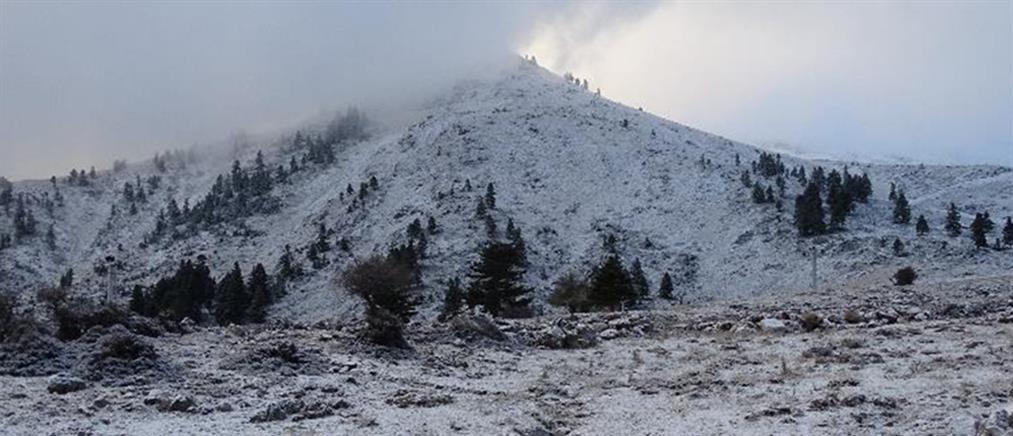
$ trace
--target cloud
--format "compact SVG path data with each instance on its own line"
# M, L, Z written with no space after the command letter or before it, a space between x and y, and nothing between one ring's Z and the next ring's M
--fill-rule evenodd
M0 174L21 178L63 174L73 166L108 166L114 157L145 158L159 150L221 139L236 131L264 132L292 126L325 112L353 104L399 106L423 98L472 71L514 57L515 42L544 5L356 2L0 2L0 148L6 157L0 160Z
M611 11L540 26L524 49L537 55L541 63L557 71L571 71L601 87L607 96L691 125L751 142L786 142L823 155L880 157L894 155L936 162L997 163L1013 164L1013 17L1011 3L714 3L672 2L641 9L638 14L608 20Z

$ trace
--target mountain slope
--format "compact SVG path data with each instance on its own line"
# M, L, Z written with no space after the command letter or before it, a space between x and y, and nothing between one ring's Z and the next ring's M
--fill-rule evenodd
M160 173L151 163L131 165L125 172L101 174L90 188L59 186L67 205L56 208L51 218L35 204L41 232L53 221L58 249L50 250L42 237L34 237L0 253L0 286L27 294L43 284L51 284L69 266L79 273L78 290L98 292L116 285L150 284L173 269L180 259L203 254L217 276L237 261L247 270L258 261L272 268L288 244L302 260L320 222L334 231L330 242L347 237L351 251L329 251L329 265L299 280L290 284L287 295L274 309L273 316L308 321L353 315L356 302L342 293L335 281L341 269L355 258L382 251L404 237L406 227L416 218L434 217L441 231L431 237L423 274L429 296L435 301L446 278L465 275L487 233L483 222L475 217L476 202L488 183L495 184L497 207L492 213L501 232L511 218L526 236L530 264L527 280L543 297L552 281L568 269L585 271L604 254L603 239L614 234L618 251L628 263L640 258L654 290L663 272L683 270L687 255L699 258L698 280L691 291L691 298L711 298L806 288L810 285L808 251L818 245L821 283L839 285L865 280L883 282L898 266L912 264L928 279L943 280L954 276L998 274L1013 267L1012 252L975 251L966 235L953 240L940 234L946 205L953 200L967 213L988 210L997 221L1013 213L1013 173L1009 168L984 166L910 166L849 163L851 173L868 172L875 189L869 204L859 204L845 232L813 239L798 239L791 224L793 198L802 188L789 179L783 211L753 202L738 176L762 150L700 131L604 99L526 62L492 80L465 82L434 104L422 121L402 131L387 131L370 140L340 146L335 165L301 172L273 192L283 203L279 212L247 218L245 224L143 246L160 210L170 198L194 204L228 168L228 160L204 154L201 159L182 160L163 174L163 185L137 215L129 216L119 191L125 181ZM915 217L924 213L934 229L929 236L916 238L913 227L890 224L891 203L885 198L891 181L906 189ZM215 151L247 162L262 148L271 167L301 154L286 136L243 150ZM356 187L375 175L379 186L358 207L343 193L347 184ZM40 197L54 190L49 182L16 182L14 191ZM783 156L785 166L843 168L843 162L809 161ZM895 236L906 241L910 257L896 258L889 248ZM95 271L109 255L116 258L104 277ZM10 215L0 217L0 233L11 227Z

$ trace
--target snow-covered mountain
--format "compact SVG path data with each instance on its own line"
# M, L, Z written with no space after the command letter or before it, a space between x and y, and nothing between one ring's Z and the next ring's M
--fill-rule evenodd
M340 145L335 164L299 172L272 191L282 202L278 211L249 217L242 226L231 226L181 239L144 243L169 199L195 204L229 168L233 156L248 166L259 149L272 168L306 152L292 148L291 134L244 149L200 150L195 158L171 162L163 174L150 162L132 164L119 171L100 172L89 187L68 186L64 181L19 181L12 190L39 201L28 202L38 222L36 234L0 252L0 288L22 292L28 298L38 287L54 284L69 267L75 269L75 291L99 293L111 289L151 284L174 269L181 259L203 255L218 277L236 261L247 271L258 261L272 270L288 244L309 274L290 284L283 300L274 306L272 316L308 321L350 315L355 299L345 297L336 280L342 269L357 257L385 251L390 244L404 240L408 224L433 216L440 231L430 237L423 278L434 305L447 277L465 277L486 235L485 223L475 217L476 202L490 182L495 186L497 207L491 212L501 231L511 218L526 238L530 264L527 279L542 297L555 279L568 270L587 271L604 253L603 240L613 234L625 262L641 261L654 290L663 272L684 270L685 258L696 256L700 268L690 298L721 298L810 287L810 247L817 246L820 284L838 286L859 282L883 282L900 266L913 265L928 280L1007 274L1013 267L1013 251L975 250L969 237L947 238L941 230L947 204L957 203L966 226L975 212L989 211L998 225L1013 213L1013 169L997 166L888 165L782 158L785 165L842 169L870 175L875 190L868 204L859 204L843 232L816 238L799 239L792 224L793 198L802 191L799 183L789 179L781 212L772 204L755 205L739 176L763 150L701 131L610 101L525 61L494 78L464 82L433 104L421 121L405 129L381 132L369 140ZM892 202L886 198L891 181L906 191L915 217L924 214L933 230L926 236L916 236L914 226L891 224ZM330 243L346 237L351 249L326 252L328 266L314 270L306 260L306 249L316 237L320 222L331 230ZM124 183L158 174L163 181L133 216L121 193ZM379 183L358 207L345 186L357 187L372 177ZM59 191L65 203L47 212L41 200ZM13 233L13 214L0 214L0 233ZM906 245L907 257L894 256L891 245L898 236ZM56 248L50 246L45 235L52 223Z

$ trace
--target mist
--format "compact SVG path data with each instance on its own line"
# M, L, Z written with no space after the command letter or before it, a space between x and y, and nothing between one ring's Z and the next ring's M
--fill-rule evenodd
M512 6L503 3L490 5L326 2L272 3L268 2L4 3L0 3L0 110L0 173L10 178L40 178L87 166L109 167L114 158L145 159L157 151L221 140L238 131L256 134L294 127L305 121L352 105L388 110L421 101L466 75L515 57L515 42L540 5Z
M140 160L162 150L216 142L238 131L253 133L276 132L354 105L381 112L410 107L442 91L459 79L530 53L556 73L572 72L601 88L605 96L686 124L745 141L797 149L811 155L852 158L898 157L938 163L1013 163L1013 7L1010 3L742 4L666 3L466 3L250 2L40 3L2 2L0 14L0 174L12 179L43 178L85 166L109 167L113 159Z

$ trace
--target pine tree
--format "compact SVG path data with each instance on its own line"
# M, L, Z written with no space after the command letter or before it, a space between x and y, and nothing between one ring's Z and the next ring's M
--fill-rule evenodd
M50 250L56 250L56 242L54 230L54 225L50 224L47 230L46 237L46 241L47 245Z
M658 296L663 299L670 300L674 300L673 290L674 292L674 287L672 279L670 274L667 271L663 276L659 287Z
M890 182L890 191L888 196L889 200L894 201L896 201L897 197L897 192L896 187L894 182Z
M799 232L799 235L805 237L819 235L825 233L826 227L824 220L824 213L818 185L815 181L811 181L806 187L802 194L796 197L794 222Z
M765 191L759 181L753 184L752 193L752 199L755 204L761 204L766 202L766 198Z
M438 233L439 232L439 228L434 217L430 216L428 219L427 227L427 231L430 235L434 235Z
M285 245L283 255L279 258L277 270L280 277L284 279L289 280L298 276L301 274L300 268L295 263L294 255L292 254L290 245Z
M950 203L948 210L944 227L950 237L957 237L961 232L962 226L960 222L960 216L954 203Z
M246 317L250 322L257 323L261 323L265 321L267 307L274 302L270 286L270 279L263 265L258 262L252 271L247 286L247 288L250 299Z
M923 215L919 215L916 224L916 231L919 236L921 236L929 233L930 229L927 221Z
M1006 222L1003 229L1003 242L1008 246L1013 245L1013 218L1007 216Z
M643 270L639 259L635 259L631 267L631 282L634 288L634 292L642 299L647 297L649 294L649 283Z
M895 206L893 212L893 222L896 224L909 224L911 216L911 212L910 207L906 198L905 194L902 189L896 195Z
M892 247L894 255L902 258L905 254L905 246L899 238L895 238L895 240Z
M976 213L975 217L969 227L971 235L976 247L987 247L988 245L986 233L987 225L984 215L980 213Z
M852 205L852 201L850 196L845 189L842 183L842 179L836 171L831 171L828 182L827 204L830 216L829 223L831 229L836 230L842 229L845 223L847 216L851 211Z
M73 269L69 269L60 277L59 286L62 289L70 289L73 285L74 277L74 273Z
M135 285L132 290L129 302L129 310L138 314L147 316L149 312L147 299L142 286L138 285Z
M740 179L743 185L747 188L748 188L752 187L752 182L749 171L744 170L741 174Z
M488 209L496 209L496 194L495 189L493 183L488 183L485 196L485 202Z
M631 305L635 303L639 296L635 289L630 276L617 254L613 253L607 256L603 263L595 268L591 273L589 295L589 300L594 306L605 308L618 308L624 305Z
M495 317L506 312L514 312L527 309L530 302L530 289L523 285L523 280L526 270L526 257L514 243L491 240L482 248L479 261L472 266L472 270L469 276L471 280L467 296L467 301L470 307L481 306Z
M243 324L248 307L249 297L239 264L235 263L233 269L219 282L216 297L214 314L216 319L220 325L237 324Z
M477 200L475 213L476 217L480 218L484 218L488 212L485 200L483 198L479 197Z
M454 317L460 312L464 305L465 301L465 294L459 279L455 277L449 280L444 295L443 303L439 318L444 321Z

